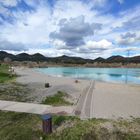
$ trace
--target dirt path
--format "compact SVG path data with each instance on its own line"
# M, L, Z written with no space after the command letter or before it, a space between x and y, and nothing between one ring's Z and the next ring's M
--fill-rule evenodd
M90 84L84 91L81 95L76 108L75 113L79 113L78 116L79 114L81 119L91 118L92 113L91 115L92 107L93 97L93 93L95 81L92 80L90 83Z

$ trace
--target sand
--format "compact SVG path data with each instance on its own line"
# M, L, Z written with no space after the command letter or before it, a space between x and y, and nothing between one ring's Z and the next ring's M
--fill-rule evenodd
M119 84L104 83L100 82L96 82L95 85L95 89L94 89L92 105L93 107L93 111L92 116L96 117L97 118L114 118L112 119L119 118L129 118L132 116L138 118L140 117L140 85Z
M37 102L40 102L44 97L55 94L58 90L62 90L68 93L72 98L71 98L75 104L75 111L79 111L80 113L79 112L80 117L84 119L91 118L105 118L110 119L127 118L131 118L132 116L138 118L140 117L140 85L126 84L110 83L95 81L92 83L94 84L90 90L88 90L90 87L90 80L78 80L81 82L77 83L74 83L75 79L70 78L66 77L61 77L49 76L45 74L40 73L32 69L19 67L21 68L15 68L15 72L21 76L17 78L17 82L28 85L35 89L35 91L33 95L37 97ZM49 89L44 88L44 83L46 83L49 82L51 86Z
M56 94L58 90L59 91L64 91L68 94L69 94L72 99L71 100L75 103L76 103L80 95L87 86L89 85L90 81L88 80L78 80L80 81L79 83L75 83L75 79L70 78L66 77L53 77L39 72L34 70L34 69L27 68L21 67L16 67L15 70L16 74L20 76L16 79L17 82L22 84L26 84L31 88L33 89L32 96L36 96L36 102L41 102L43 98L47 96ZM49 83L51 87L49 88L45 88L45 83Z

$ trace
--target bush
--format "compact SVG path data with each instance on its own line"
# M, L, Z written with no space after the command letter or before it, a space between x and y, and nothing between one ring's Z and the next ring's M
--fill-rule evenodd
M68 96L67 93L60 91L58 91L55 95L46 97L46 99L42 101L43 104L54 105L54 106L67 105L72 105L70 102L65 100L65 99L63 98Z

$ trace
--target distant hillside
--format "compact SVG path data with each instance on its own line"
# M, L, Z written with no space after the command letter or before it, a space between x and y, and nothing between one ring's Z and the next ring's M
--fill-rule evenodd
M75 64L79 64L94 63L94 62L99 63L129 63L127 62L132 63L140 63L140 56L131 57L129 58L117 55L118 56L112 56L106 59L105 59L101 57L99 57L93 60L91 59L86 59L79 57L72 57L64 55L63 56L55 57L46 57L39 53L38 53L31 55L30 55L26 53L21 53L17 55L15 55L8 53L4 51L0 51L0 60L2 61L7 57L14 61L27 61L44 62L57 63Z
M129 62L136 63L140 63L140 56L134 56L136 57L132 57L128 59Z
M102 63L106 61L107 60L101 57L97 57L99 58L94 59L94 62L102 62Z
M86 59L78 57L71 57L64 55L63 56L51 58L48 59L48 61L58 63L63 63L76 64L80 64L91 63L94 61L90 59Z
M34 61L47 61L48 59L48 58L39 53L38 53L31 55L31 60Z
M122 62L123 63L127 61L127 58L117 55L118 56L112 56L106 59L106 62L111 63L117 62L115 63L120 62L118 63Z
M4 60L4 58L8 57L12 59L12 60L16 57L14 55L3 51L0 51L0 60Z
M23 53L16 55L14 58L14 60L19 61L27 61L31 60L31 56L30 55L25 53Z

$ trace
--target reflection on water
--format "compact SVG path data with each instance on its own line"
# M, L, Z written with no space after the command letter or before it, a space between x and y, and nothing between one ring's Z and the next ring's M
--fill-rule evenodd
M109 76L120 77L122 77L122 74L109 74Z
M49 75L60 76L58 77L63 76L76 78L83 79L91 79L101 81L115 82L126 83L135 83L140 84L140 69L138 68L129 68L131 69L123 68L86 68L78 67L80 68L72 67L52 67L48 68L41 68L35 69L43 73L45 73Z

